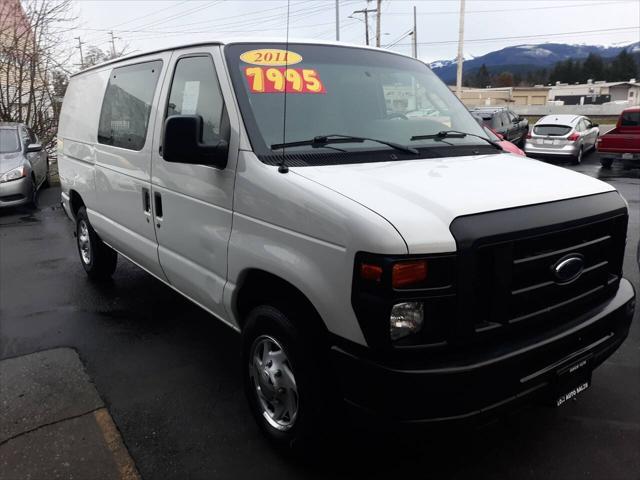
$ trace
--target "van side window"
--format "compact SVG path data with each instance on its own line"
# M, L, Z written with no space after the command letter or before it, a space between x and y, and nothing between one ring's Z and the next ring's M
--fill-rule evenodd
M154 61L112 69L109 81L103 101L98 132L98 143L134 150L140 150L144 147L154 93L162 66L162 61Z
M217 144L220 136L226 133L221 134L221 124L223 120L224 102L212 60L209 56L183 57L176 64L167 107L166 117L174 115L201 115L203 120L203 144Z

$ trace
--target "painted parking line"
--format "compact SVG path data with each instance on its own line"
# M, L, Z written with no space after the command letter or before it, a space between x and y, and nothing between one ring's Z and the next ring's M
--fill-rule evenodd
M104 408L94 411L95 418L104 438L105 442L112 454L120 475L120 480L140 480L140 476L133 461L123 443L121 436L108 411Z

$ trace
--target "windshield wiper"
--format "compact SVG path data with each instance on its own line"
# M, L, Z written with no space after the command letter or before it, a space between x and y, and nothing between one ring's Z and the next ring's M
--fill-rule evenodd
M441 131L435 134L412 136L410 140L412 141L430 139L438 140L442 140L446 138L463 138L467 136L471 136L483 140L499 150L503 151L502 147L495 142L489 139L482 136L470 133L460 131L452 130L444 130L446 131Z
M315 148L324 147L329 144L350 143L361 143L365 141L371 141L385 145L402 152L414 154L419 154L418 150L414 148L396 143L383 140L366 137L351 136L335 134L316 136L309 140L296 141L277 144L272 144L270 149L275 150L291 147L308 146Z

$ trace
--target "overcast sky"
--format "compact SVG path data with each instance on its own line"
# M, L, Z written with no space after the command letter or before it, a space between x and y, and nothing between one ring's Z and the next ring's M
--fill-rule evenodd
M143 51L181 43L232 36L285 37L287 1L262 0L76 0L79 29L73 33L81 36L82 41L106 49L110 49L109 30L115 31L117 49L127 43L130 51ZM548 42L579 44L622 45L640 40L640 0L466 0L464 57L478 56L507 46ZM455 58L457 49L459 0L383 0L382 5L382 45L399 42L390 48L407 54L411 53L411 36L398 40L413 27L412 7L417 6L418 56L426 61ZM290 0L290 37L335 40L335 0ZM340 0L340 40L364 45L364 21L349 17L353 11L376 6L376 0ZM370 16L372 43L375 30L375 13Z

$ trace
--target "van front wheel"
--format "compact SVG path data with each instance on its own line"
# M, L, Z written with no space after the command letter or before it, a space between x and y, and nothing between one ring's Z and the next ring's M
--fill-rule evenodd
M304 320L304 316L292 308L262 305L253 309L248 316L243 332L243 378L245 391L252 413L260 428L273 444L281 448L298 453L308 452L318 439L327 423L322 420L329 409L330 389L325 380L327 368L322 368L323 349L313 339L313 335L303 332L293 320Z
M76 233L78 250L81 262L88 276L93 279L105 279L111 277L117 265L117 253L103 242L92 228L87 215L85 207L81 207L76 214Z

